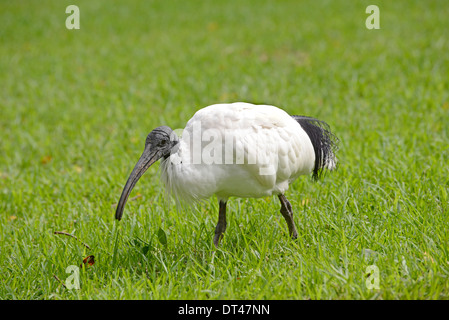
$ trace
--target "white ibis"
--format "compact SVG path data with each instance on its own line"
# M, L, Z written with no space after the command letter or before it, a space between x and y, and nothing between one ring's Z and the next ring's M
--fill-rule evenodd
M307 116L290 116L285 111L273 106L237 102L230 104L215 104L198 110L188 122L179 138L172 129L166 126L157 127L147 136L143 153L129 176L118 203L115 217L120 221L129 194L139 179L154 162L161 159L162 178L168 190L176 199L190 202L209 198L214 195L219 199L219 214L213 241L217 247L226 228L226 203L230 197L255 198L277 195L281 203L280 211L287 223L290 236L295 239L298 234L294 223L292 207L284 194L291 183L301 175L311 174L315 180L319 178L325 169L334 170L337 162L335 155L338 141L325 122Z

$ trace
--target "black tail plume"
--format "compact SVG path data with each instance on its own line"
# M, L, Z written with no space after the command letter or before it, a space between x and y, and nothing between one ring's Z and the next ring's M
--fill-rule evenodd
M293 117L301 126L308 135L312 143L315 154L315 163L312 176L314 180L318 180L321 176L324 169L332 170L336 168L337 161L335 154L338 149L338 138L331 132L328 124L324 122L311 117L294 115Z

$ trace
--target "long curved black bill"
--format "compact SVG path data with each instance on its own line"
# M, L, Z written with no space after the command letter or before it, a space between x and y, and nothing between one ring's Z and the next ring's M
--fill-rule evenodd
M119 201L116 210L115 218L119 220L122 218L124 207L129 196L129 195L139 179L151 165L155 162L160 159L158 152L152 152L147 146L143 153L135 166L128 179L123 190Z

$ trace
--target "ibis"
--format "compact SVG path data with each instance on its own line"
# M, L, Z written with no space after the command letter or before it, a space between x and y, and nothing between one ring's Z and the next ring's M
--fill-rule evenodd
M218 221L216 225L213 243L217 248L226 229L226 205L230 197L251 198L258 198L276 195L280 201L280 211L287 224L290 237L296 239L298 235L294 222L292 206L285 196L290 184L301 175L311 175L314 180L319 179L326 170L334 170L337 165L336 152L338 148L338 139L331 131L329 126L326 122L307 116L290 115L282 109L269 105L258 105L240 102L209 105L197 111L187 123L182 132L163 126L157 127L148 134L143 153L131 173L125 185L116 209L115 218L121 220L127 199L133 188L141 177L152 164L160 160L161 177L168 191L175 199L192 203L210 198L215 195L219 203Z

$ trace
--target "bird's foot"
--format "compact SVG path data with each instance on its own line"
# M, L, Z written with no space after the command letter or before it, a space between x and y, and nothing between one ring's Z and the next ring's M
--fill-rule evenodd
M298 234L296 230L296 228L292 231L294 232L290 232L290 235L293 240L296 240L298 238Z

